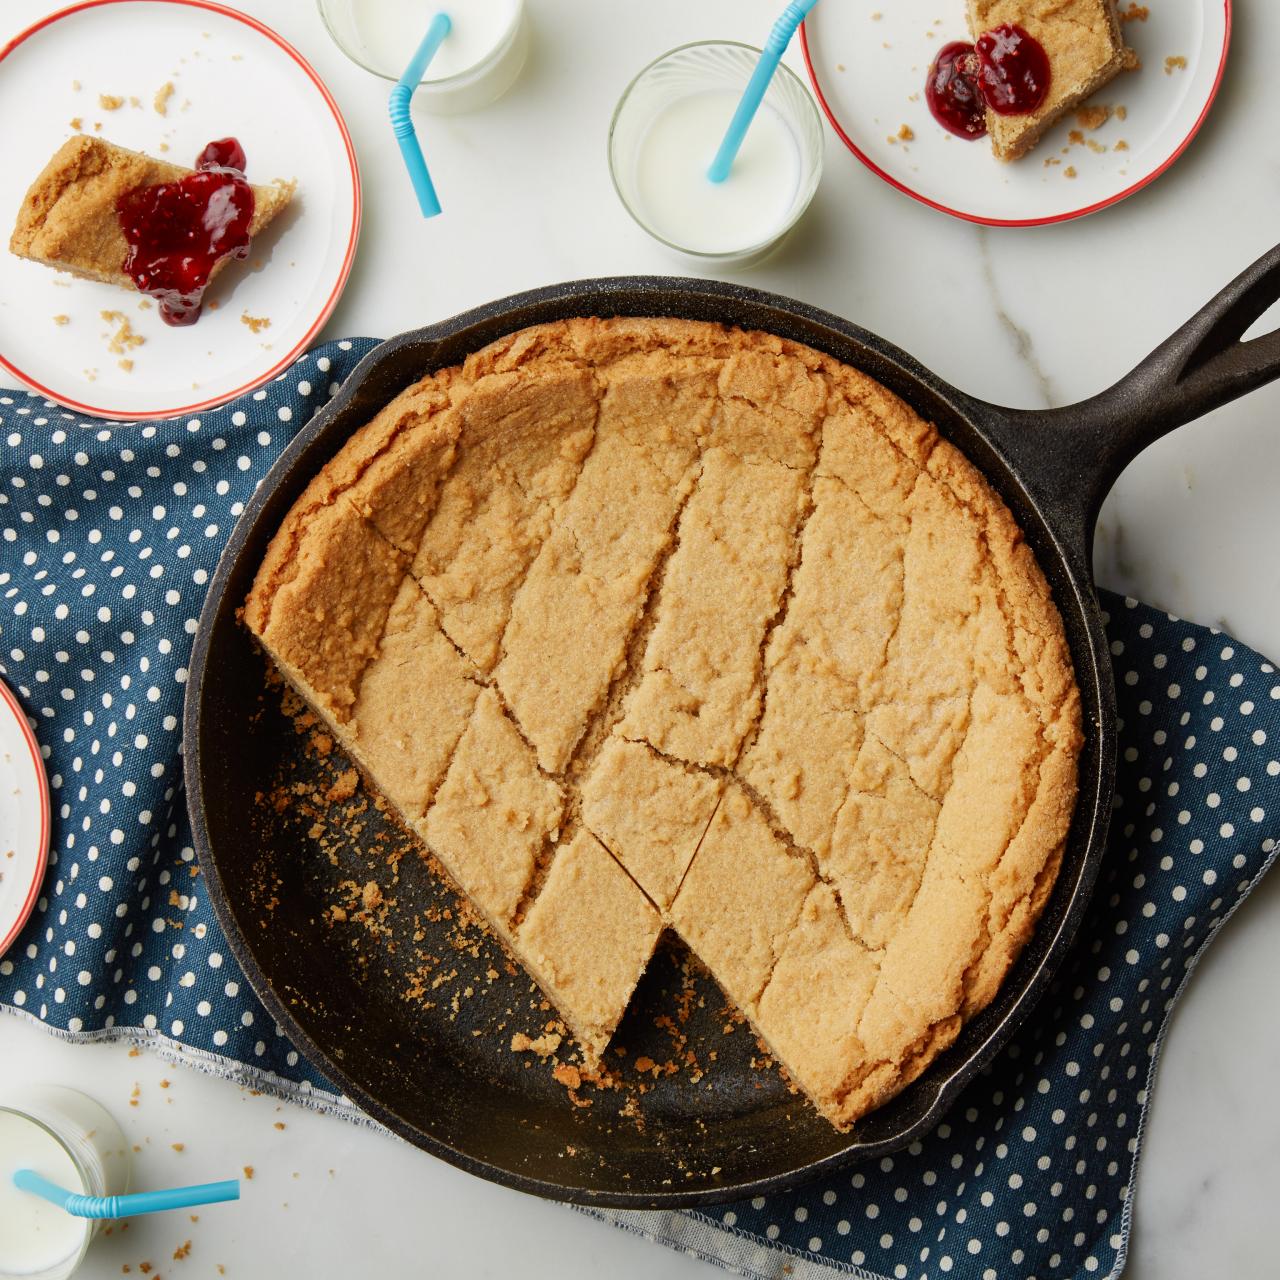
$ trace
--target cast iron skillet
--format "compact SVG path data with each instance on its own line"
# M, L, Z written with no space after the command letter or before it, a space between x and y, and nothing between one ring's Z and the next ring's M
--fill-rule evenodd
M594 1205L638 1208L692 1206L779 1189L856 1160L893 1151L925 1132L1007 1040L1044 992L1080 925L1105 847L1116 746L1112 668L1091 576L1091 541L1101 500L1127 463L1159 436L1280 375L1280 331L1246 342L1241 336L1280 294L1279 247L1254 264L1117 385L1074 407L1034 413L997 407L957 391L893 346L844 320L794 301L737 286L692 279L620 278L568 283L517 295L383 343L362 361L336 397L290 444L247 506L214 575L195 640L184 718L188 795L196 848L218 919L253 988L295 1044L366 1111L405 1139L475 1174L536 1194ZM1011 508L1039 558L1061 611L1083 700L1085 732L1078 803L1060 875L1033 939L995 1000L917 1082L846 1135L836 1134L769 1071L752 1070L750 1034L725 1035L723 1006L711 981L702 979L684 1034L708 1071L696 1084L685 1071L661 1079L639 1101L642 1124L618 1114L622 1096L584 1091L594 1105L574 1108L547 1068L507 1049L512 1030L540 1030L526 979L505 975L486 989L485 975L504 968L496 943L454 952L429 908L451 900L416 858L405 859L394 891L401 925L426 931L418 948L446 954L475 999L405 1000L415 949L407 940L363 954L359 942L320 920L341 878L362 880L361 851L342 851L335 868L300 823L253 799L283 767L298 765L297 735L263 692L265 663L236 617L270 538L307 482L357 428L409 383L518 328L567 316L683 316L768 331L810 345L868 373L903 397L978 465ZM679 957L660 952L617 1036L631 1056L670 1057L670 1029L655 1028L655 1013L674 1007Z

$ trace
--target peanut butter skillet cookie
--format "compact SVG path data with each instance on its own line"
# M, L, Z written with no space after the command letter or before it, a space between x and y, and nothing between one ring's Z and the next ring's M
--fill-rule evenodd
M312 482L276 533L247 602L245 620L271 657L556 1005L590 1062L602 1055L664 928L677 931L822 1114L842 1130L913 1080L991 998L1031 932L1056 876L1075 798L1081 710L1061 623L1043 577L1008 510L970 463L902 402L856 369L770 335L676 320L584 319L527 328L410 387L358 432Z

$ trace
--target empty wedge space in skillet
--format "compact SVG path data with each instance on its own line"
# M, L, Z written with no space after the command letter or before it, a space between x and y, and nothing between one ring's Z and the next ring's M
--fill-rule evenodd
M559 321L520 331L411 386L355 433L300 497L274 537L245 607L244 620L272 659L555 1004L589 1064L598 1063L664 929L674 929L764 1039L795 1085L841 1130L911 1082L995 994L1051 891L1073 808L1081 736L1079 702L1060 620L1042 575L1009 512L974 468L925 421L867 376L794 342L702 322L621 319Z

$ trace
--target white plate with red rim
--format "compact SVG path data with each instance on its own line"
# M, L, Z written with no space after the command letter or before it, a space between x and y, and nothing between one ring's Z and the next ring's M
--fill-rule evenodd
M127 420L194 414L267 382L306 348L336 305L354 258L361 216L359 172L351 139L336 103L310 65L282 38L252 18L208 0L85 0L39 22L0 49L0 120L24 122L6 131L5 162L0 169L0 226L10 228L28 186L75 128L136 150L189 166L209 140L234 135L245 148L249 181L297 180L295 203L251 244L248 261L229 264L210 285L202 318L193 326L171 329L137 293L60 273L0 250L0 365L18 380L75 411ZM103 320L102 312L121 312L144 342L123 351L110 349L121 322ZM155 107L156 93L166 82L175 86L164 116ZM116 109L104 109L99 95L125 99Z
M46 868L51 828L50 797L42 755L26 716L10 689L0 680L0 957L4 954L20 932L36 903Z
M967 141L949 134L933 119L923 97L927 73L940 48L954 40L969 40L963 0L926 7L875 0L840 0L817 6L802 28L803 51L817 96L832 126L853 154L885 181L918 201L958 218L996 226L1033 226L1065 221L1109 207L1152 182L1178 158L1198 131L1214 99L1225 68L1231 28L1231 0L1148 0L1146 19L1123 22L1122 33L1141 61L1140 69L1123 72L1088 102L1112 107L1111 117L1092 130L1068 114L1023 158L1007 165L993 157L988 138Z

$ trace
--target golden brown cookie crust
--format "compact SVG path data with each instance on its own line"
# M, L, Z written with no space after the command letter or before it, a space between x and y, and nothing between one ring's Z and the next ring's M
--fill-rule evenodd
M557 1005L591 1061L603 1051L662 928L674 928L697 953L822 1114L842 1129L912 1081L992 997L1029 936L1056 877L1075 800L1081 709L1060 619L1043 576L1011 515L978 471L929 424L868 376L782 338L691 321L583 318L521 330L407 389L354 436L311 484L275 536L245 608L246 623ZM434 721L415 760L405 730L415 707Z

